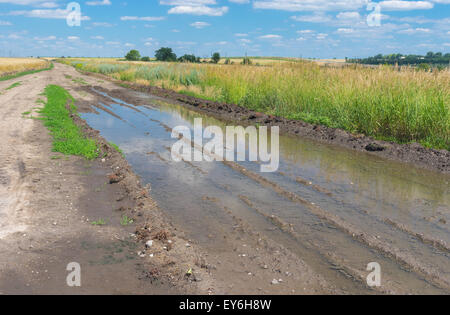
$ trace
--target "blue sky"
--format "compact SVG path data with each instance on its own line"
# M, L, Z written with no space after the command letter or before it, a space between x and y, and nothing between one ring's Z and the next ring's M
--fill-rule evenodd
M188 53L206 57L217 50L224 56L277 56L326 58L361 57L382 53L412 53L423 54L429 51L450 52L450 0L406 1L375 1L368 11L368 0L161 0L100 0L78 1L82 11L81 25L72 27L67 24L67 4L72 1L55 0L0 0L0 56L88 56L93 57L122 56L130 49L138 49L142 55L153 56L155 50L163 46L172 47L178 55ZM373 24L379 17L381 26Z

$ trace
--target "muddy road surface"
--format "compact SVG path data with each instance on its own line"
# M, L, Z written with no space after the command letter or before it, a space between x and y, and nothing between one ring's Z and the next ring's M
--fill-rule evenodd
M226 127L226 123L191 110L167 99L126 89L92 76L84 76L67 66L56 64L54 70L18 79L22 85L1 95L2 130L6 131L2 145L2 167L0 171L0 292L51 292L57 288L69 293L160 293L291 294L450 294L450 177L446 174L417 168L364 153L286 135L280 136L280 168L274 173L261 173L259 162L174 162L169 151L177 140L170 136L175 126L193 127L194 118L202 118L204 126ZM30 110L47 84L60 84L76 98L81 117L91 128L91 136L118 144L126 159L116 156L88 163L80 158L51 159L50 137L40 121L24 119L22 113ZM115 209L136 207L136 197L118 201L117 194L125 196L130 192L120 185L104 185L106 176L117 167L127 169L126 163L141 186L149 185L149 198L160 206L141 206L133 226L123 227L117 222L122 214ZM164 224L171 236L154 242L163 250L152 254L131 236L148 214L150 224ZM86 267L87 285L75 290L59 284L67 274L63 262L78 260ZM370 287L367 283L368 263L376 262L381 267L381 287ZM101 228L85 222L101 217L115 223ZM184 269L193 268L194 277L183 277ZM8 85L1 83L0 90Z

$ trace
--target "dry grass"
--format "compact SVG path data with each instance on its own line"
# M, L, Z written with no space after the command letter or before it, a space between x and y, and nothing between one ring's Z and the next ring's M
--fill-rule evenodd
M0 77L10 74L28 71L37 70L43 69L49 66L49 64L46 60L30 58L0 58Z
M289 63L297 61L301 61L301 59L295 58L262 57L249 57L249 58L254 65L268 66L272 66L280 64ZM219 64L225 64L226 60L228 59L234 64L240 64L243 60L244 57L232 57L228 58L223 56L219 62ZM200 59L205 62L209 62L211 61L210 57L205 59Z

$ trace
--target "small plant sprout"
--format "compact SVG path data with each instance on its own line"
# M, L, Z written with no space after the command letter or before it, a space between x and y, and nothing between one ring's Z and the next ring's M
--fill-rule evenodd
M134 220L125 215L123 216L122 217L120 223L123 226L127 226L135 222L134 221Z
M102 226L106 225L106 223L104 219L99 219L99 220L91 222L92 225L97 226Z

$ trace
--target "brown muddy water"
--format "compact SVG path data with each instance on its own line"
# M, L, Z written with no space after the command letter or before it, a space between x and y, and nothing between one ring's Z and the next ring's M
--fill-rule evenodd
M171 128L182 125L192 128L194 118L203 118L203 127L214 126L226 127L225 123L149 95L133 92L135 96L145 100L147 106L135 106L97 91L112 101L104 105L113 114L97 109L98 113L81 114L90 126L100 131L102 136L120 147L137 174L152 187L151 194L174 223L207 252L218 257L233 250L226 246L222 237L211 237L211 235L226 235L235 228L229 213L240 218L260 234L282 245L305 262L326 280L345 292L350 294L367 293L450 294L450 193L449 176L378 158L367 154L318 143L296 137L280 136L280 168L275 173L260 173L260 164L253 162L224 163L220 162L173 162L169 148L179 139L171 139ZM369 288L366 283L367 265L371 262L379 263L382 270L382 287L378 289Z

